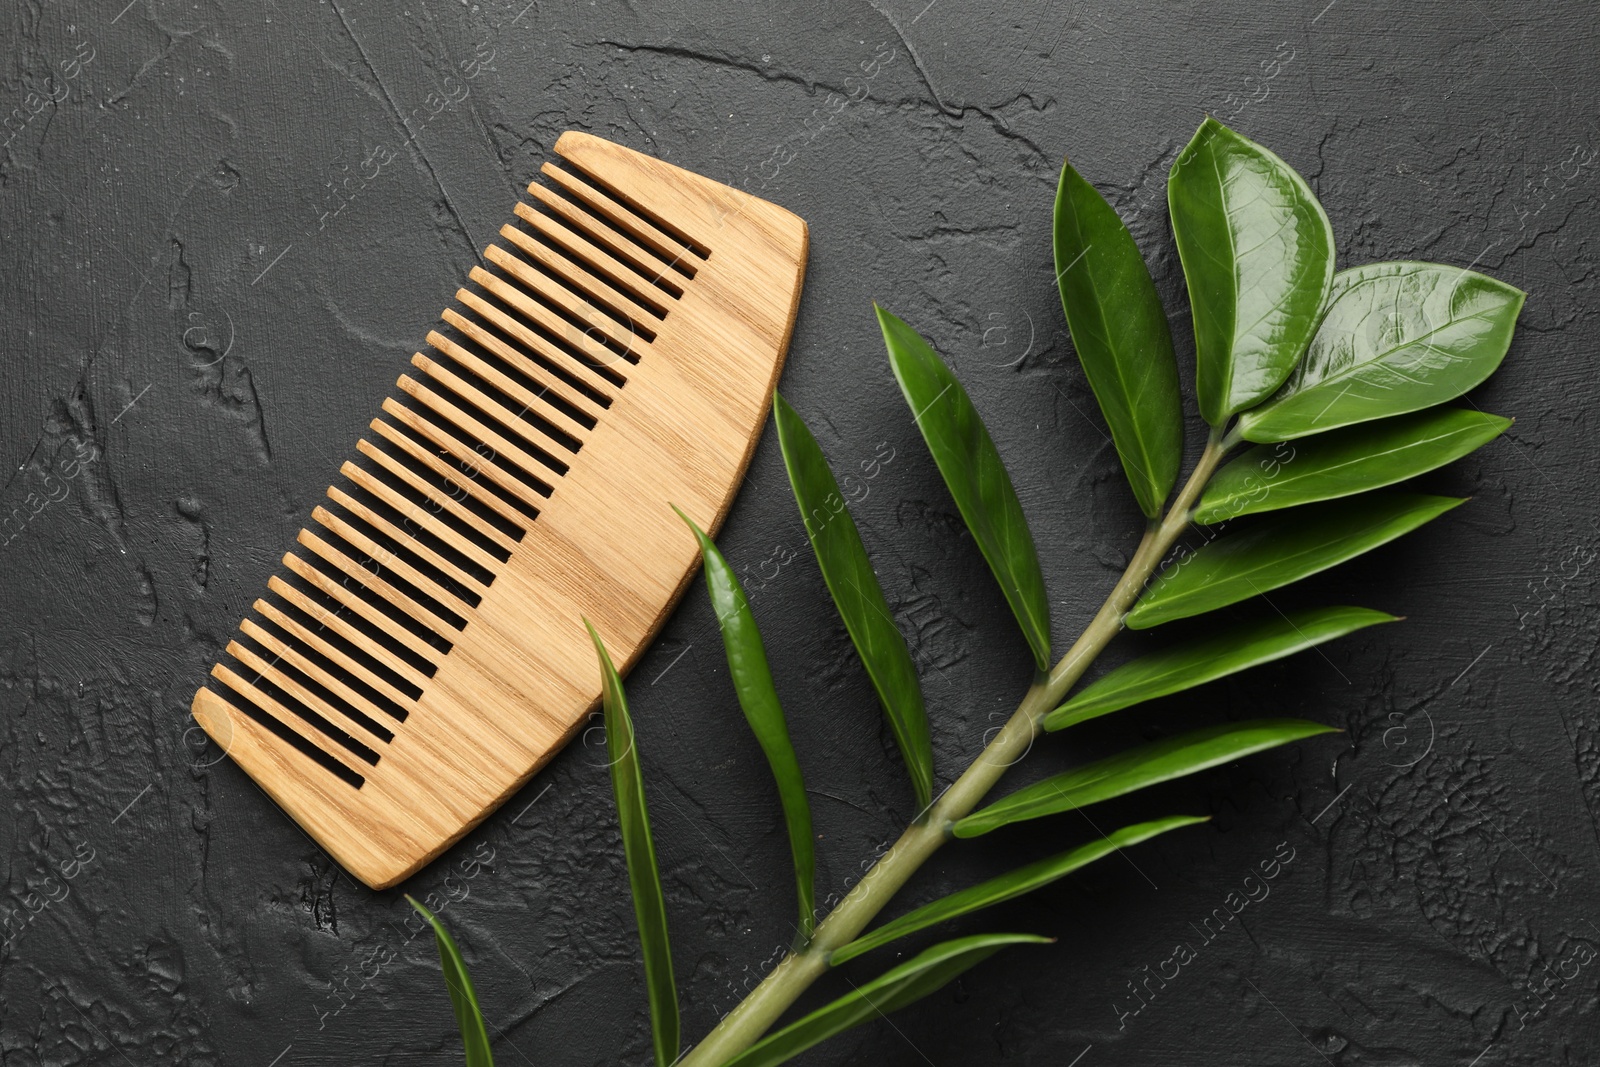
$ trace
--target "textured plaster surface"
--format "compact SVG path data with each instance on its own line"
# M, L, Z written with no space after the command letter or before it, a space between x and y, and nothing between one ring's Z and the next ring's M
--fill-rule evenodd
M1600 711L1595 333L1597 18L1586 5L1184 2L992 4L961 0L780 4L267 0L259 4L18 0L4 12L0 86L0 513L26 515L0 553L0 1048L1 1064L433 1064L460 1060L432 943L411 933L402 898L356 886L189 724L188 700L394 378L563 129L583 128L762 194L810 221L811 269L783 387L841 471L856 472L857 520L924 677L943 782L1020 696L1029 658L897 395L869 308L874 298L922 329L957 368L1005 454L1041 547L1059 646L1087 620L1135 541L1139 522L1068 341L1052 282L1048 220L1057 167L1066 155L1114 201L1150 257L1188 375L1188 311L1165 217L1165 169L1206 111L1272 147L1310 179L1334 220L1341 265L1410 257L1478 267L1531 292L1505 369L1471 401L1519 420L1508 436L1425 483L1475 500L1419 534L1274 599L1279 606L1360 602L1410 618L1243 677L1130 711L1037 747L1016 780L1192 724L1292 713L1347 731L1109 806L948 848L905 893L914 903L1141 816L1193 811L1215 817L962 926L1047 932L1060 942L1001 956L924 1003L813 1052L804 1063L1477 1066L1600 1063ZM644 1064L650 1044L625 875L600 749L580 742L406 890L441 904L470 964L502 1064ZM767 771L731 696L711 613L697 585L630 680L689 1036L705 1032L785 942L791 904L786 845ZM750 582L815 804L822 895L842 889L913 811L893 747L810 554L769 432L720 540ZM1171 638L1161 632L1123 638L1107 663ZM887 951L845 969L857 984L888 963Z

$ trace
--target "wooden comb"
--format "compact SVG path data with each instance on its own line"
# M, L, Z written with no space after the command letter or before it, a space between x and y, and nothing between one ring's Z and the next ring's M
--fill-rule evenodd
M637 659L691 579L700 554L670 503L715 529L727 511L766 418L797 310L809 240L803 219L771 203L587 134L568 131L555 144L566 166L543 165L549 186L535 182L507 225L427 340L432 355L418 353L320 506L191 707L202 728L344 867L372 888L386 888L415 873L509 797L574 734L600 698L600 674L581 616L591 620L624 670Z

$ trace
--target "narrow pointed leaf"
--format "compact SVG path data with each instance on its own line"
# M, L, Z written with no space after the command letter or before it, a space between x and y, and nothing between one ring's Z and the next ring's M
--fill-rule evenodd
M585 620L597 653L603 684L602 700L608 757L642 952L657 1067L668 1067L678 1058L680 1041L679 1009L668 938L665 902L651 834L634 731L620 677L597 631Z
M924 339L900 319L879 307L877 313L895 376L956 505L995 576L1022 629L1041 671L1049 667L1049 607L1034 541L1012 484L987 430L962 385Z
M407 894L406 900L433 926L443 973L464 1046L466 1067L494 1067L484 1019L463 959L452 937L432 912Z
M1138 247L1116 211L1069 163L1063 165L1054 211L1054 256L1059 290L1074 346L1109 429L1136 500L1146 517L1157 517L1175 481L1181 459L1183 426L1177 367L1166 315Z
M1135 845L1171 830L1208 821L1208 817L1171 817L1123 828L1088 844L1020 868L981 884L934 901L894 920L833 952L829 959L830 965L837 965L893 941L936 924L1007 901L1049 884L1116 851Z
M1189 558L1168 567L1149 587L1125 620L1130 629L1140 629L1206 612L1262 594L1337 565L1395 539L1463 503L1464 499L1405 493L1383 493L1342 501L1311 505L1285 515L1264 519L1244 533L1223 536L1195 551Z
M1132 661L1099 678L1045 718L1044 730L1054 731L1277 660L1375 624L1396 621L1397 616L1361 607L1329 607L1279 616L1201 641L1185 643Z
M1241 417L1238 430L1246 440L1261 442L1286 440L1360 422L1415 411L1456 398L1482 382L1498 368L1508 348L1526 294L1513 287L1475 272L1437 264L1392 261L1342 271L1334 280L1326 309L1305 358L1274 397Z
M811 814L803 778L784 715L774 687L763 642L746 597L733 569L711 540L680 509L679 514L694 533L702 553L708 592L721 628L730 674L740 705L773 773L785 818L792 853L799 913L798 940L802 943L810 940L815 920L814 872L815 862Z
M1018 791L956 822L952 832L959 838L975 837L1009 824L1074 810L1143 789L1149 786L1216 767L1283 744L1334 731L1331 727L1303 720L1277 719L1228 724L1202 729L1138 747L1122 753L1046 779Z
M1256 446L1222 468L1207 485L1192 517L1199 523L1218 523L1237 516L1348 496L1393 484L1448 464L1491 441L1511 425L1512 420L1475 410L1438 408L1331 431L1305 441Z
M772 1067L787 1061L828 1038L865 1023L875 1021L942 988L953 979L1008 945L1051 943L1051 938L1019 934L987 934L951 940L937 945L771 1035L725 1063L723 1067Z
M1231 415L1254 406L1279 388L1305 350L1333 278L1334 248L1332 228L1318 200L1298 173L1275 154L1207 117L1175 162L1167 182L1171 221L1189 292L1196 334L1197 396L1202 415L1213 426L1222 426Z
M788 476L822 574L881 703L911 779L919 810L927 807L932 797L933 763L929 725L917 671L872 568L856 526L823 453L805 423L781 396L774 394L774 415Z

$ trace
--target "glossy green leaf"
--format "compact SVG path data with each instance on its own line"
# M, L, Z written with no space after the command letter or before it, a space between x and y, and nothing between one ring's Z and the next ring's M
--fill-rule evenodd
M1207 423L1220 427L1234 414L1257 404L1278 389L1304 352L1333 279L1334 247L1332 228L1320 204L1300 175L1273 153L1207 117L1173 165L1167 184L1171 223L1185 274L1195 327L1198 403Z
M667 1067L678 1058L680 1043L680 1017L668 937L665 902L649 822L634 731L620 677L597 631L584 619L596 649L603 683L602 702L609 764L642 951L657 1067Z
M466 1067L494 1067L484 1019L462 956L452 937L432 912L407 894L406 899L431 925L434 931L442 969L464 1046Z
M964 388L926 341L899 318L879 307L877 313L893 372L956 505L995 576L1022 629L1041 671L1049 667L1049 604L1034 542L1013 485L989 434Z
M1176 479L1182 454L1183 423L1176 361L1166 315L1138 247L1116 211L1070 164L1063 164L1054 211L1054 257L1059 289L1073 344L1107 424L1136 500L1147 517L1157 517Z
M1302 720L1278 719L1232 723L1206 728L1137 747L1114 756L1051 777L1020 790L954 823L953 833L960 838L974 837L1010 824L1085 807L1157 784L1238 760L1249 755L1301 739L1335 731L1330 727Z
M1498 367L1508 349L1525 294L1511 286L1475 272L1438 264L1396 262L1373 264L1343 271L1335 278L1327 307L1305 358L1272 399L1241 417L1237 431L1247 440L1261 442L1286 440L1343 426L1423 409L1460 396L1486 379Z
M1267 592L1329 568L1393 540L1462 503L1464 499L1405 493L1385 493L1307 506L1287 514L1264 519L1244 533L1223 536L1166 568L1145 592L1125 620L1130 629L1140 629L1206 612Z
M1491 441L1511 425L1512 420L1474 410L1438 408L1331 431L1304 441L1256 446L1221 469L1206 486L1192 518L1199 523L1217 523L1237 516L1348 496L1400 482L1452 462Z
M1019 934L987 934L951 940L937 945L771 1035L726 1062L723 1067L775 1067L834 1035L883 1017L941 989L953 979L1008 945L1051 943L1051 938Z
M1397 616L1361 607L1331 607L1293 613L1231 630L1219 636L1182 644L1135 660L1113 670L1089 685L1044 718L1044 730L1054 731L1274 661L1375 624L1396 621Z
M1049 884L1116 851L1135 845L1173 829L1205 822L1209 818L1183 816L1141 823L1118 830L1095 841L1052 857L1018 868L1003 875L918 908L847 944L831 954L829 963L836 965L927 927L1007 901Z
M694 534L702 551L708 592L721 629L731 678L742 710L768 762L778 788L792 852L799 912L798 942L808 942L813 932L816 911L814 889L815 859L810 806L800 768L770 671L764 645L744 592L733 570L717 547L687 515L675 508Z
M932 798L933 764L929 725L917 671L872 568L856 526L823 453L803 420L781 396L774 394L774 416L788 476L823 577L883 707L912 782L919 810L927 808Z

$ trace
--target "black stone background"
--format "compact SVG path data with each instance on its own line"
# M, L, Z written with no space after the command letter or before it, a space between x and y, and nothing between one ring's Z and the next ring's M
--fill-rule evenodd
M1048 932L1060 943L1006 953L920 1005L812 1052L804 1063L967 1064L1537 1065L1598 1063L1595 875L1600 872L1594 405L1596 16L1584 4L1177 2L992 6L965 0L774 5L503 2L56 0L7 6L0 110L30 112L29 91L65 97L3 133L2 514L61 491L0 552L1 906L16 914L0 957L0 1064L272 1064L459 1063L459 1046L431 942L404 934L405 902L352 884L247 778L189 730L188 700L402 366L564 128L585 129L760 193L810 221L813 255L783 387L842 472L893 449L855 513L924 677L945 782L1013 705L1029 675L1025 648L918 439L886 366L868 302L875 297L929 334L961 375L1005 455L1040 543L1061 648L1089 617L1134 543L1139 522L1066 336L1053 285L1048 221L1057 169L1066 154L1117 204L1152 261L1189 377L1191 330L1163 202L1167 166L1207 110L1276 150L1306 175L1329 208L1343 265L1409 256L1478 267L1531 293L1506 366L1472 401L1519 419L1511 434L1425 484L1475 499L1423 532L1274 599L1281 606L1350 601L1396 611L1410 620L1043 742L1014 780L1196 723L1278 714L1311 716L1347 731L1091 812L1099 827L1180 811L1215 817L960 927ZM440 900L470 964L503 1064L646 1063L650 1048L636 940L603 760L580 742L408 889ZM763 760L739 717L698 583L631 678L689 1038L705 1033L783 939L792 904L786 845ZM734 564L773 576L755 598L815 803L823 894L837 889L912 813L899 762L809 553L770 432L720 538ZM904 895L907 905L1093 836L1087 819L1065 816L945 850ZM1279 848L1295 855L1260 901L1207 945L1193 928ZM1183 940L1199 954L1140 1011L1128 988ZM323 229L329 189L364 166L378 175ZM1122 639L1107 664L1170 638L1158 632ZM857 984L890 963L887 951L847 968ZM100 456L61 480L75 448Z

